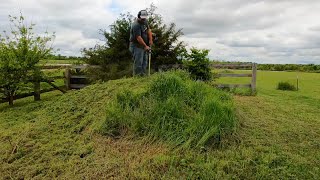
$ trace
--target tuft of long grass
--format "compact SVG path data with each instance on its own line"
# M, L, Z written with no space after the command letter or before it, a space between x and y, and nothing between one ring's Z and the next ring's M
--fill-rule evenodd
M280 90L295 91L297 90L296 87L288 82L279 82L277 86L277 89Z
M146 91L135 93L131 90L126 89L117 94L114 101L108 105L106 119L99 128L99 132L106 135L115 136L120 136L128 133L138 136L146 136L155 140L162 140L183 147L200 147L217 142L220 138L221 133L225 133L232 132L236 122L235 114L232 99L229 94L213 88L205 83L192 81L186 72L179 71L156 74Z

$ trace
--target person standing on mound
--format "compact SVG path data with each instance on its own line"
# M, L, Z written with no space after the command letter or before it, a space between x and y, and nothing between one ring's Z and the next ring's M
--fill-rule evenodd
M132 54L134 62L133 73L133 75L143 76L146 75L146 71L148 64L148 52L152 49L150 48L153 44L152 32L148 24L147 18L148 14L146 10L140 10L138 14L138 18L132 23L130 31L130 42L129 49Z

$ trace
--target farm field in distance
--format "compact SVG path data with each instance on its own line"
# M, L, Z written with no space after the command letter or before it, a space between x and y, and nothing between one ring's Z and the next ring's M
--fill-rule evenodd
M320 73L258 71L257 80L257 96L233 96L239 121L238 128L233 135L224 139L219 147L207 149L204 153L197 150L173 150L168 145L159 142L151 143L144 140L127 137L116 139L99 135L91 131L93 122L105 117L106 104L114 92L120 88L145 88L148 78L144 82L139 79L124 79L93 85L79 91L72 91L64 95L57 91L43 94L41 102L32 102L33 97L17 100L14 107L9 108L7 104L0 104L0 179L21 178L43 178L47 179L56 178L76 179L81 178L111 178L122 179L126 177L152 179L184 178L225 179L320 179ZM297 74L299 78L299 91L282 91L276 90L277 83L281 81L288 81L295 85ZM250 78L219 78L217 83L250 83ZM243 73L252 71L227 70L231 73Z
M58 60L48 59L46 60L41 60L40 63L41 65L46 64L83 64L83 61L78 59L74 59L62 60Z

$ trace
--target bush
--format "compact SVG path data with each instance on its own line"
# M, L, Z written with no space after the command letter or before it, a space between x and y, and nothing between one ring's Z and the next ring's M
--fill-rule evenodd
M207 81L211 80L213 78L213 74L211 73L211 69L209 66L210 64L208 56L209 50L203 49L204 50L195 49L197 48L192 48L190 54L187 54L185 55L188 60L184 62L184 64L189 72L190 72L192 78L196 80L200 80Z
M99 129L100 133L107 135L115 136L124 135L128 133L138 136L146 136L154 140L163 140L172 144L187 147L201 147L206 145L210 142L218 142L222 133L227 133L232 131L235 125L236 119L233 104L229 94L213 88L202 82L195 82L191 80L186 72L176 71L178 72L169 72L155 75L150 85L146 91L138 93L128 90L124 90L116 95L115 100L112 104L108 105L107 114L107 118L102 124Z
M5 95L8 100L10 105L13 105L14 96L16 95L19 89L25 88L25 84L29 82L35 82L39 81L43 78L44 74L39 67L39 63L41 59L45 57L53 50L49 43L54 39L55 35L54 34L50 35L46 32L42 34L38 34L34 33L35 24L31 23L31 24L26 23L25 19L22 14L18 17L9 15L10 24L11 30L7 33L5 30L0 36L0 87L3 87L5 90Z
M279 90L284 90L293 91L297 90L296 87L288 82L279 82L277 88Z

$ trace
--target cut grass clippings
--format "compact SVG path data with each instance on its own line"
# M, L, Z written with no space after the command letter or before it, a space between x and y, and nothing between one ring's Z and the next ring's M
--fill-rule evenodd
M299 91L282 91L276 90L275 85L280 81L288 81L292 83L296 81L297 72L282 72L258 71L257 82L258 94L254 96L233 96L233 100L239 122L235 131L232 135L221 139L218 147L195 148L181 149L171 145L167 140L148 141L145 134L138 135L131 130L116 138L94 133L107 119L108 106L111 100L117 99L117 94L123 94L126 89L134 95L144 94L148 91L148 87L157 76L124 79L95 84L78 91L69 91L66 95L58 91L41 94L42 101L34 102L32 97L17 100L12 108L5 104L0 104L0 179L320 179L320 120L319 116L320 102L320 74L312 73L299 73ZM245 83L250 82L248 78L219 78L217 83ZM246 71L234 70L234 73L246 73Z

